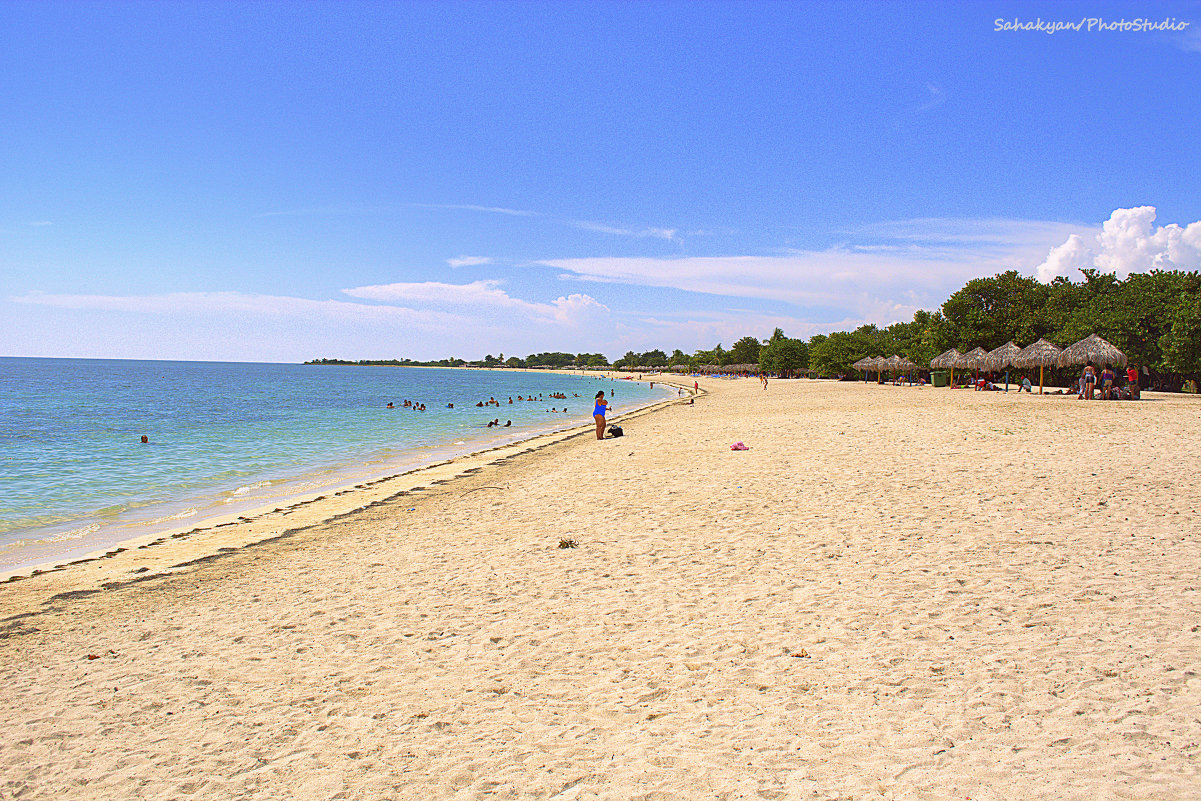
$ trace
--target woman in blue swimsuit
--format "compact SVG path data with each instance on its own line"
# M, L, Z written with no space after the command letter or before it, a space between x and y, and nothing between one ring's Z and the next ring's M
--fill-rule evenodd
M596 394L593 415L596 425L596 438L599 440L603 439L606 423L605 418L608 402L605 398L603 390Z

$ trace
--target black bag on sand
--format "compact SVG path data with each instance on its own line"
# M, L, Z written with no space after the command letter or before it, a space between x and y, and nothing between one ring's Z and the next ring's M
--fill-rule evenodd
M607 430L610 436L614 438L623 436L623 429L619 426L614 425L610 425Z

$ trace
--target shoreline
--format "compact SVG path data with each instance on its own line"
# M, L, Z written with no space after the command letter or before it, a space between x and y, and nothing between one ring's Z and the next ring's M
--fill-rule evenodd
M283 504L276 501L248 508L242 508L115 541L102 548L0 570L0 594L14 584L41 576L70 573L69 591L88 591L118 581L121 574L136 573L139 579L156 577L179 571L199 561L290 535L293 531L318 525L369 507L458 478L484 466L595 431L590 423L547 432L535 433L510 442L454 455L403 471L366 480L348 479L321 489L289 496ZM685 399L677 397L656 401L613 417L611 422L634 418ZM636 381L649 380L623 371L606 371L589 377ZM656 376L654 382L687 390L691 399L691 388ZM519 368L522 372L560 374L564 372ZM463 369L434 367L428 369Z

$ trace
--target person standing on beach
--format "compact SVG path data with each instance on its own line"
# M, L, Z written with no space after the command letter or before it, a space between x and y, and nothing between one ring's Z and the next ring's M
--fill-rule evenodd
M605 398L605 394L603 390L596 393L593 415L596 425L596 439L602 440L606 426L606 417L608 402Z
M1094 389L1097 377L1093 366L1091 362L1087 363L1082 376L1083 388L1082 397L1086 400L1092 400L1094 396Z

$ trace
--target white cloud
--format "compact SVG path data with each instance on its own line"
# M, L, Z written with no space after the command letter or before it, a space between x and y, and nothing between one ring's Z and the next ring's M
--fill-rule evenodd
M492 263L492 259L487 257L481 257L459 256L459 257L447 259L447 264L453 268L472 266L484 265Z
M429 327L463 324L465 317L444 312L327 300L321 301L295 297L227 292L184 292L149 295L120 296L31 292L26 295L11 297L10 301L21 304L47 306L65 309L106 311L159 315L184 315L207 316L226 314L243 314L282 318L291 318L384 321Z
M443 204L421 203L409 203L405 206L413 208L418 208L471 211L512 216L531 217L542 216L539 212L517 209L469 204Z
M919 113L931 110L945 103L946 97L944 90L934 84L927 82L925 86L928 94L928 99L916 108L915 112Z
M1071 234L1064 243L1051 249L1045 259L1036 269L1037 278L1045 282L1061 275L1069 276L1080 268L1093 267L1124 279L1131 273L1162 269L1195 270L1201 268L1201 221L1191 223L1185 227L1175 224L1155 226L1157 211L1153 205L1115 210L1097 233L1089 235Z
M0 308L0 338L12 354L92 357L294 361L320 356L351 358L441 358L452 355L478 359L488 347L494 352L532 352L551 349L598 351L610 339L595 332L609 330L610 309L585 294L569 294L543 304L510 297L492 282L476 282L469 285L421 284L362 287L350 291L371 302L324 300L233 292L186 292L151 295L117 295L30 293L4 299L12 305Z
M1077 234L1071 234L1064 243L1051 249L1045 261L1036 268L1036 276L1040 282L1048 283L1057 276L1066 276L1083 267L1089 266L1090 256L1089 248L1082 237Z
M782 255L657 258L643 257L554 259L541 262L579 280L666 288L729 297L752 298L806 307L809 318L884 324L909 319L918 308L934 309L968 280L1013 269L1031 273L1052 244L1079 226L1064 223L999 219L920 219L886 222L848 232L850 241L824 250L787 250Z
M581 220L570 220L563 223L584 230L615 235L639 238L655 238L670 241L675 240L678 229L651 227L639 229L631 229L597 222Z
M558 298L550 303L536 303L513 297L500 288L500 281L480 280L464 284L453 284L437 282L396 283L343 289L344 293L353 297L380 302L430 304L440 306L503 309L517 311L535 321L575 324L607 313L609 309L587 295L575 294Z

